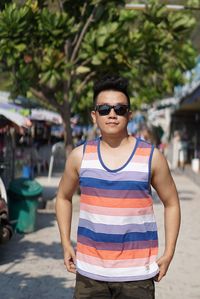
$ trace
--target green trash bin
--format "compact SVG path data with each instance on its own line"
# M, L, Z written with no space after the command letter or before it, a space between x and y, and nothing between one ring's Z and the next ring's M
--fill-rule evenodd
M36 221L38 202L38 198L41 196L43 189L42 187L37 181L26 178L19 178L14 180L10 183L8 191L9 199L9 216L14 230L19 233L29 233L34 231L36 227Z

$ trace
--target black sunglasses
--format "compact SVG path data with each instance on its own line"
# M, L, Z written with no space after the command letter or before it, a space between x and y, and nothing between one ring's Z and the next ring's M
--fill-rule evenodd
M112 106L107 104L102 104L104 105L96 105L95 110L96 111L98 111L99 115L103 116L108 115L111 111L111 109L114 109L115 113L120 116L124 116L129 110L130 109L128 105L119 104L115 105Z

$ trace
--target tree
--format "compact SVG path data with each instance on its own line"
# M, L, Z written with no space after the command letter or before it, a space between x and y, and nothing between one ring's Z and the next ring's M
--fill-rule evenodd
M12 93L17 94L31 94L38 98L44 103L50 105L60 113L66 128L67 142L69 146L73 145L70 123L71 112L86 112L91 106L91 91L92 81L99 75L107 71L119 72L130 79L132 87L132 102L145 101L150 102L161 95L172 92L174 84L182 83L183 79L182 72L194 66L195 52L188 37L194 24L194 19L187 13L167 13L162 5L155 0L149 1L152 6L142 13L127 11L123 8L125 1L111 1L101 0L83 1L61 0L52 2L49 7L44 1L28 1L23 4L12 3L0 12L0 56L2 68L10 73Z
M189 1L183 0L175 0L177 1L171 0L160 0L161 3L174 4L174 2L178 5L183 5L189 7L190 9L193 13L192 13L196 20L196 24L194 29L191 34L191 38L192 42L199 53L200 53L200 41L199 37L200 25L200 17L199 19L200 11L200 0L187 0Z
M1 0L0 5L0 10L4 9L6 4L8 4L12 2L12 0Z

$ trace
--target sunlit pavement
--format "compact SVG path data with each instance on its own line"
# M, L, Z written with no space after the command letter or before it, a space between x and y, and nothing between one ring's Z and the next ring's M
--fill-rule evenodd
M15 234L11 240L6 244L0 247L0 298L11 299L19 299L46 298L51 299L68 298L72 298L72 294L74 285L74 275L68 273L65 269L63 262L63 257L58 230L55 218L54 206L56 190L60 180L60 176L56 175L49 180L45 177L39 177L35 179L44 186L44 197L50 196L46 204L46 209L42 209L38 210L36 226L36 231L25 235ZM74 215L75 225L76 225L78 210L77 212L77 204L74 209ZM77 196L75 196L73 201L77 201Z
M200 187L192 181L189 177L184 175L179 172L179 174L173 174L174 180L175 180L179 195L181 204L182 216L182 220L179 238L175 255L173 261L165 278L160 283L156 284L156 298L161 299L192 299L199 299L200 297L199 269L200 263L200 241L199 243L200 231L199 211L200 209ZM154 208L156 215L158 226L159 228L163 227L163 206L156 200ZM159 229L160 245L161 248L160 252L162 252L164 242L163 235L164 237L163 229Z
M40 299L44 298L53 299L71 299L73 295L74 279L74 275L67 272L63 263L63 258L57 226L55 218L54 205L54 201L61 174L56 174L49 181L46 176L36 178L44 187L44 195L47 201L46 208L38 210L36 231L32 233L23 235L15 234L9 243L0 247L0 288L1 298L10 299ZM182 223L180 235L175 256L167 275L160 283L156 283L156 298L161 299L200 299L200 294L199 274L200 258L199 254L200 250L199 234L200 230L199 212L200 208L200 188L192 180L181 174L174 174L181 201L182 215ZM159 229L161 253L163 246L163 229L161 229L163 221L163 206L155 196L155 203L154 207ZM77 194L74 198L74 213L72 229L72 239L75 245L79 206L78 208L79 197Z

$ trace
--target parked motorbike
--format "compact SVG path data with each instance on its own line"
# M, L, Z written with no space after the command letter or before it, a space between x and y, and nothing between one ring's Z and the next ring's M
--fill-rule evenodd
M8 209L7 202L7 195L5 187L3 182L1 178L0 179L0 244L3 244L10 240L12 236L13 232L12 227L9 221Z

